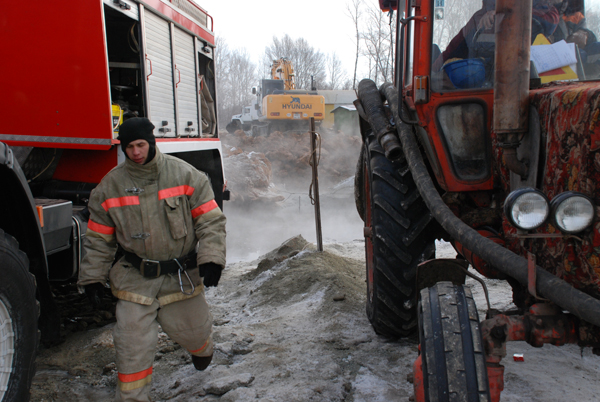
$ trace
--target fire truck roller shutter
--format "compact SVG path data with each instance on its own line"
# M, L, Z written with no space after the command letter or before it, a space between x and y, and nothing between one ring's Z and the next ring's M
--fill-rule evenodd
M171 54L171 40L170 27L169 22L148 11L145 13L146 41L146 54L152 65L152 73L147 76L147 81L149 96L149 109L150 119L155 127L154 133L156 137L174 137L176 133L173 72L173 66ZM167 125L162 124L166 121Z
M198 121L198 106L196 93L197 89L195 50L194 49L194 38L189 34L177 27L173 28L175 33L174 38L175 49L176 81L179 81L177 85L178 115L177 134L182 137L199 136Z

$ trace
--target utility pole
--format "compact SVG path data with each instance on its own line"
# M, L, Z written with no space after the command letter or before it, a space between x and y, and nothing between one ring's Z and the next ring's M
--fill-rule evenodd
M321 225L320 204L318 180L318 172L317 167L318 163L317 156L317 134L315 128L315 121L313 116L310 120L311 154L310 163L312 167L312 179L311 190L314 190L314 198L311 194L311 200L314 205L315 209L316 234L317 242L317 250L321 252L323 251L322 231Z

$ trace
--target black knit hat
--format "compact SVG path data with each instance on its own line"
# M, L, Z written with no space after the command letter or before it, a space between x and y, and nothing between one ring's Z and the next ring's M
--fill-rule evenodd
M153 132L155 126L150 121L150 120L144 117L134 117L126 120L119 128L119 135L117 138L121 143L122 150L124 151L128 144L136 140L142 139L147 141L151 145L155 145L155 138Z
M123 152L127 155L125 151L128 144L134 141L142 139L147 141L150 146L150 151L148 161L153 159L155 152L155 145L156 143L153 131L155 127L150 121L150 120L144 117L134 117L126 120L119 128L119 134L117 138L120 141Z

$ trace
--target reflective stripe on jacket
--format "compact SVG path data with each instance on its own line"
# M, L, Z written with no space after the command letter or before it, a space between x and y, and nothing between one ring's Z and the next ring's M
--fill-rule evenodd
M212 262L225 267L225 227L226 219L214 199L214 195L207 176L182 160L162 153L157 149L154 159L145 165L136 164L128 159L109 172L92 192L88 205L90 216L85 242L85 254L80 271L78 284L82 286L97 282L105 283L110 273L112 293L118 298L142 304L151 304L156 297L164 304L188 297L181 293L177 275L166 275L153 279L145 278L122 258L111 270L118 243L126 250L144 258L160 261L173 259L188 254L198 244L198 264ZM203 290L197 270L188 271L193 282L199 285L195 294ZM187 284L187 278L183 275L183 284Z

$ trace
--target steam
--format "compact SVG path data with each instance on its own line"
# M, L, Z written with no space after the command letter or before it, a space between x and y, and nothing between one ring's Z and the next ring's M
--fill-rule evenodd
M239 131L235 134L221 134L226 157L224 162L229 187L233 194L232 201L224 203L224 211L228 219L227 228L228 262L252 260L280 245L284 241L299 234L312 243L316 242L315 211L308 194L312 178L310 163L310 138L308 133L273 133L268 137L251 138ZM321 134L320 158L318 167L321 213L322 234L324 243L345 242L363 239L363 223L356 210L354 198L354 175L362 141L356 132L350 134L322 129Z
M308 242L316 243L316 230L314 214L314 208L307 195L298 195L294 194L286 201L284 206L272 206L259 204L250 206L225 205L225 213L228 219L227 228L228 263L253 260L275 248L284 241L300 233ZM353 198L336 198L323 194L321 198L321 210L322 232L324 243L337 243L363 239L363 223L356 211Z

